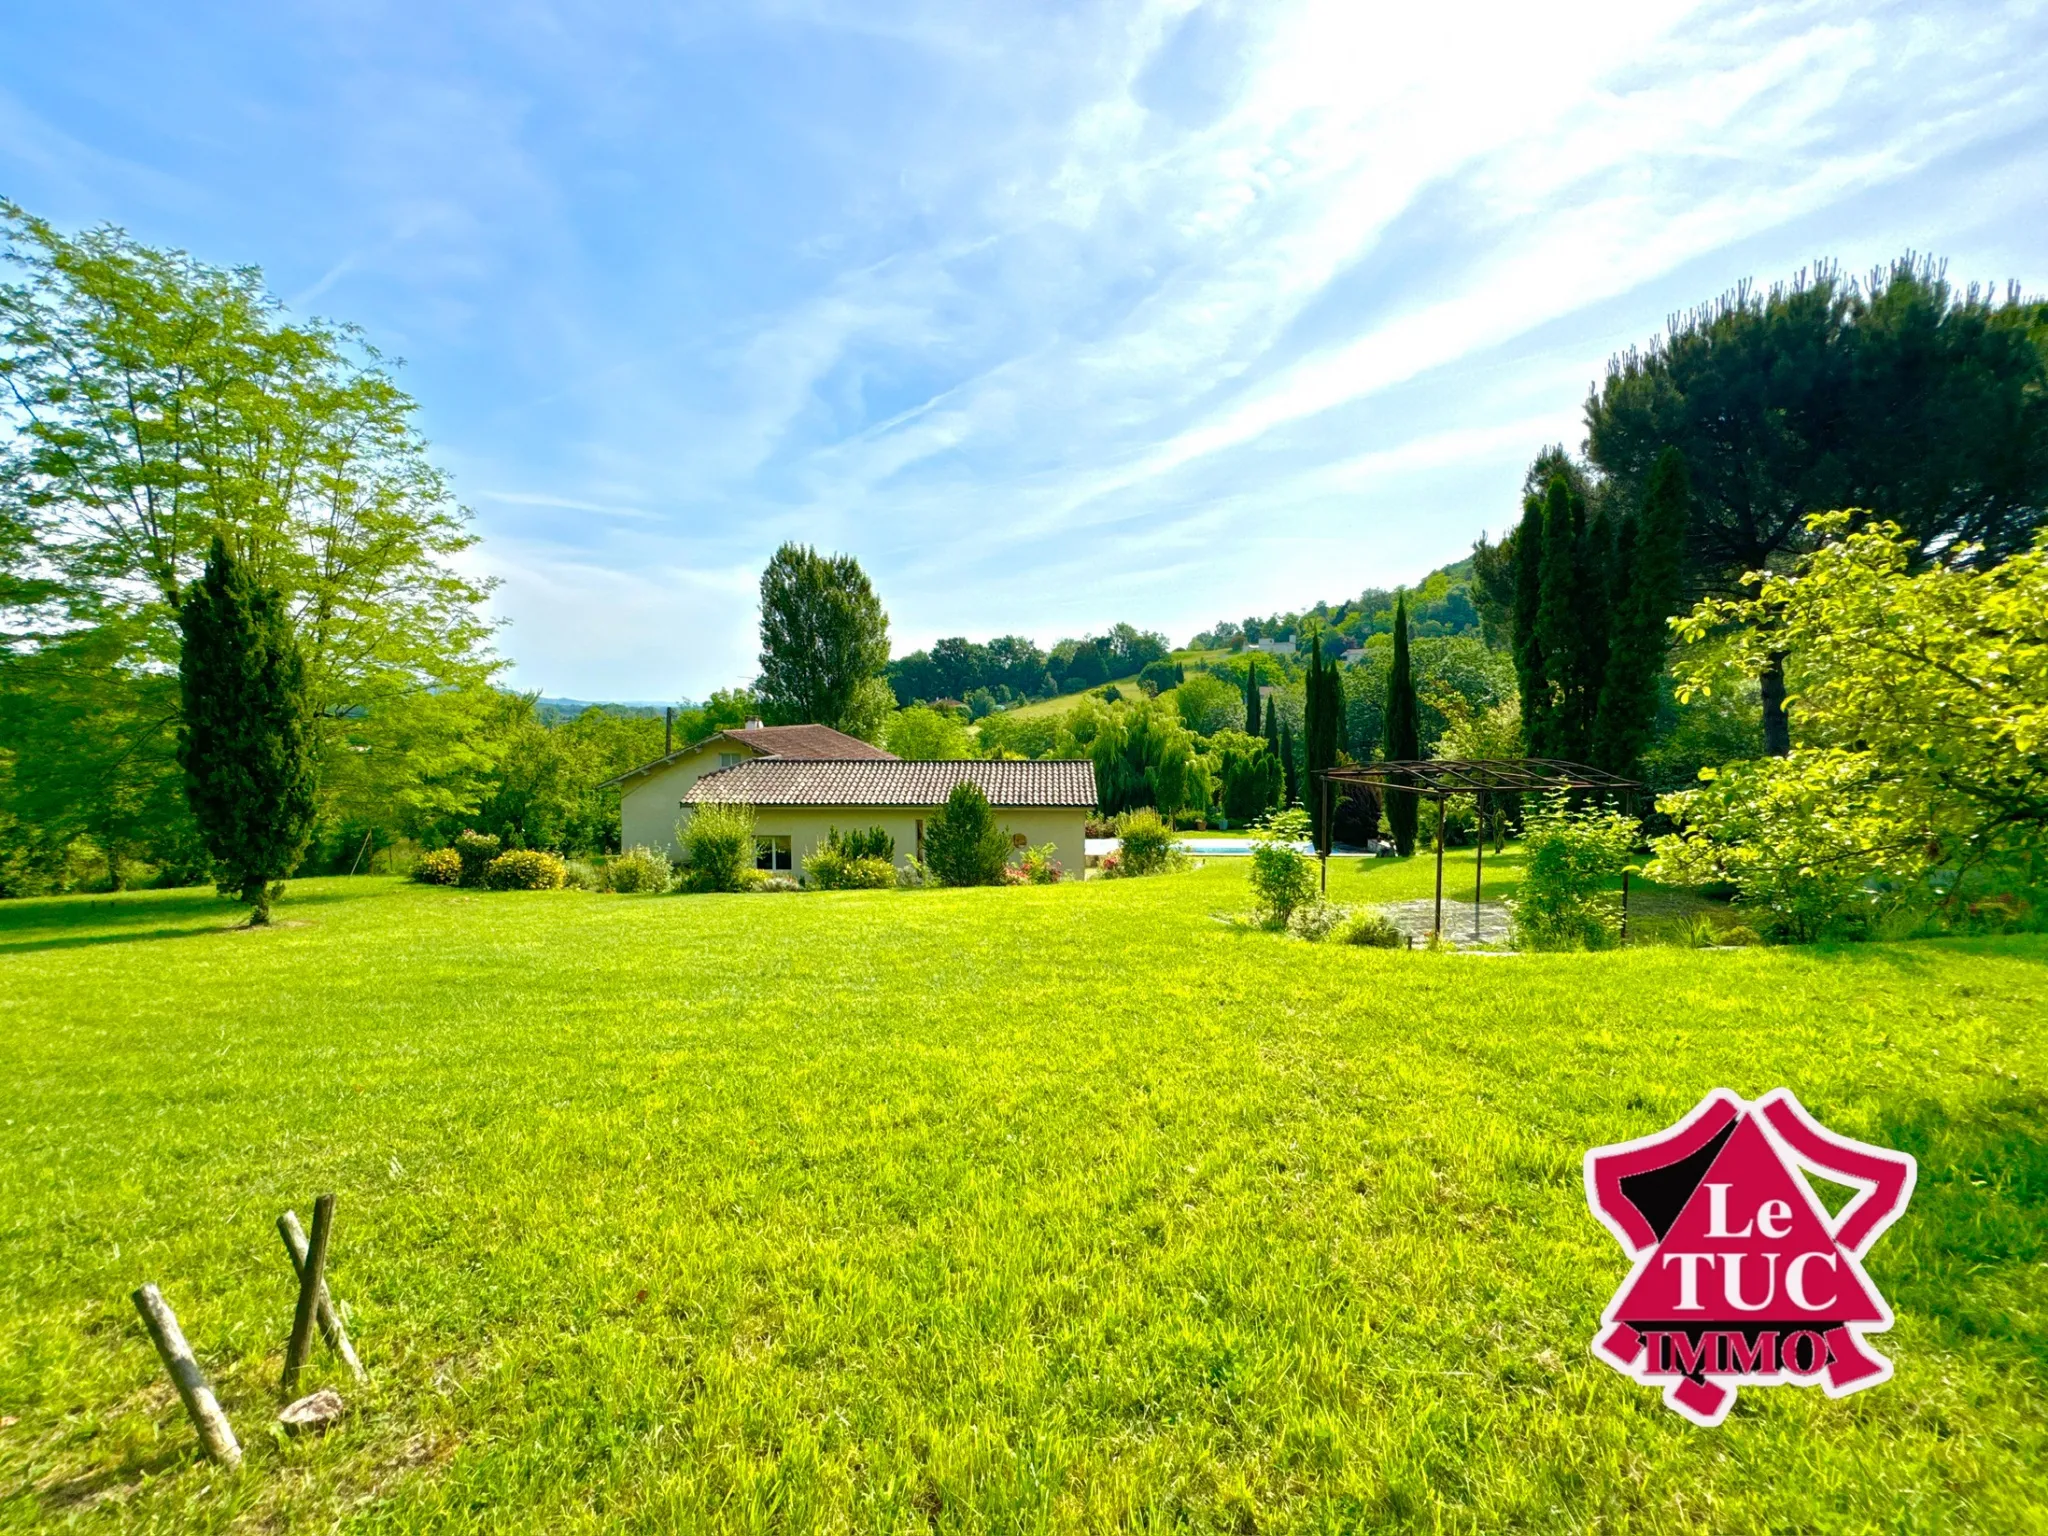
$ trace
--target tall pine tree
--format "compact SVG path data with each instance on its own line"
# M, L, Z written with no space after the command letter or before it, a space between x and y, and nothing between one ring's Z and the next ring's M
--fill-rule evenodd
M1412 670L1408 621L1404 595L1397 599L1394 623L1392 659L1385 712L1387 739L1386 753L1388 761L1413 761L1421 758L1419 707ZM1387 797L1386 818L1398 852L1405 857L1414 851L1420 798L1413 794L1397 792Z
M1591 762L1616 773L1629 776L1651 738L1658 705L1658 687L1668 647L1668 621L1681 602L1684 552L1689 520L1689 484L1683 455L1674 447L1663 451L1646 484L1643 507L1617 540L1608 650L1594 731Z
M1301 787L1294 734L1290 725L1283 719L1280 724L1280 747L1286 805L1291 806L1299 804Z
M189 802L215 865L219 888L252 906L251 927L268 923L272 885L294 869L312 830L315 792L304 662L280 593L261 586L216 533L202 578L180 600L182 725L178 750Z
M1261 698L1256 659L1255 655L1248 662L1245 697L1246 733L1256 736L1261 734Z

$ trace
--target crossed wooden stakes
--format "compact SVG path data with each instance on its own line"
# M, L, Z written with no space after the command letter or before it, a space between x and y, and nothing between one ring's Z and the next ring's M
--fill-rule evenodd
M310 1353L315 1321L327 1343L359 1382L367 1377L326 1285L324 1272L332 1228L335 1197L329 1192L316 1198L310 1238L289 1209L276 1224L300 1285L281 1383L283 1395L291 1398ZM207 1455L232 1471L240 1466L242 1452L230 1424L182 1332L174 1314L155 1284L144 1284L131 1295Z

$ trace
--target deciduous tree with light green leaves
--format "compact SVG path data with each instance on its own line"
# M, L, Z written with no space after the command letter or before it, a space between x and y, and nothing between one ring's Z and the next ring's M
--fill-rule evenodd
M1701 788L1665 797L1659 804L1683 829L1658 841L1653 878L1682 882L1729 881L1787 937L1807 938L1866 917L1888 892L1907 899L1939 870L1959 875L1986 864L2037 871L2048 844L2048 535L2037 536L2032 548L1982 569L1967 559L1915 571L1916 542L1896 524L1837 511L1808 519L1817 547L1790 572L1760 577L1743 598L1705 600L1675 627L1690 647L1732 633L1706 666L1678 661L1684 691L1725 687L1773 654L1785 657L1792 749L1786 757L1726 765Z
M859 561L848 555L823 556L810 547L787 543L776 551L760 579L760 675L756 688L771 723L814 723L841 729L861 723L858 711L864 683L881 676L889 658L888 619Z
M14 753L40 825L53 838L106 837L160 863L173 858L191 823L131 817L121 808L158 798L179 777L171 747L179 721L157 680L177 670L179 602L217 531L225 532L261 585L279 592L303 655L313 758L328 815L343 795L389 805L419 760L388 748L405 700L483 685L496 669L479 606L486 591L450 563L475 540L412 422L414 406L357 331L288 317L253 268L223 270L103 228L71 236L0 201L0 389L0 515L16 576L0 586L17 662L0 681L0 749ZM84 649L94 664L68 681L69 704L44 687L40 662Z

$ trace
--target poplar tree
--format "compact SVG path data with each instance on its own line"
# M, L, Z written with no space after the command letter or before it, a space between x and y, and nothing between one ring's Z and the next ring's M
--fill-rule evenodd
M251 905L251 927L268 923L273 885L294 869L311 834L315 805L305 665L280 593L260 585L217 533L202 576L180 600L182 724L178 751L190 805L216 869L219 890Z
M1254 736L1261 735L1261 700L1255 655L1248 663L1245 699L1246 733Z
M1408 620L1404 595L1397 599L1393 631L1393 645L1386 706L1387 754L1388 761L1413 761L1421 758L1419 706L1413 678ZM1387 796L1386 818L1398 852L1403 856L1413 854L1419 810L1419 797L1405 792Z

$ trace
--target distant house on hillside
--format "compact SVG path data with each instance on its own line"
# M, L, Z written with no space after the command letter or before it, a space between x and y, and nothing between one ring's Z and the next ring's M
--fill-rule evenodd
M1278 656L1292 656L1297 649L1295 640L1291 637L1284 639L1262 639L1248 643L1247 649Z
M745 804L755 811L757 869L794 876L831 830L851 831L880 826L895 839L898 865L924 856L925 823L963 779L981 789L1016 846L1054 844L1063 867L1078 879L1085 862L1085 821L1096 800L1093 762L990 760L906 762L851 736L820 726L762 727L751 721L745 730L723 732L613 780L622 789L622 847L647 846L681 854L676 831L702 803Z

